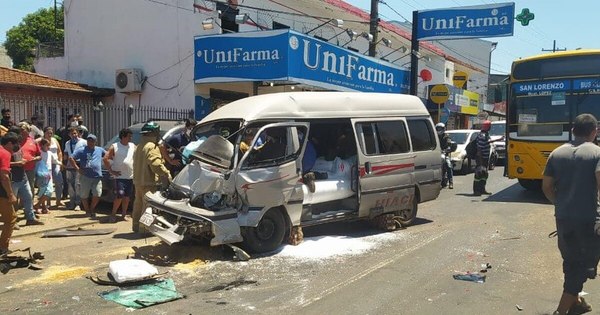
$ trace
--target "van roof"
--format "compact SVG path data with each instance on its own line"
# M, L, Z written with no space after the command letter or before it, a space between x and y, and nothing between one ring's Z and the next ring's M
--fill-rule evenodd
M427 109L418 97L410 95L383 93L341 92L288 92L284 93L277 93L254 96L232 102L216 110L203 119L202 122L225 119L242 119L248 121L257 120L307 118L348 118L371 117L429 115Z

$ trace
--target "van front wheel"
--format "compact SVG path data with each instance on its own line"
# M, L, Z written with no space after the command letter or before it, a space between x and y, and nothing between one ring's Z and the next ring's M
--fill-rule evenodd
M284 238L285 232L285 220L279 209L271 209L265 213L257 227L242 227L242 233L244 240L243 242L246 248L252 252L257 253L262 253L272 251L278 248L281 244Z
M413 223L416 218L418 207L418 202L416 194L412 199L412 203L411 208L407 209L400 210L397 214L396 218L400 224L404 227L409 226Z

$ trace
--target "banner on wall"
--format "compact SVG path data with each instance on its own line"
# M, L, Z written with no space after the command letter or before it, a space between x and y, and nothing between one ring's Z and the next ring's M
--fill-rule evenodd
M291 30L273 30L252 32L223 34L194 37L195 54L194 75L195 83L209 83L251 81L291 81L333 90L392 93L408 93L409 71L386 61L366 56Z

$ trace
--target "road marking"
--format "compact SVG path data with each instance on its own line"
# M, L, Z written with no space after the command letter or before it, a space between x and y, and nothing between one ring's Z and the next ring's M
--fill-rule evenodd
M352 277L333 286L323 291L315 297L307 301L300 305L302 307L306 307L315 302L319 301L324 297L329 295L333 293L339 289L365 277L373 272L386 266L400 258L442 237L451 232L447 230L443 232L434 236L403 251L367 269L362 272L357 274Z

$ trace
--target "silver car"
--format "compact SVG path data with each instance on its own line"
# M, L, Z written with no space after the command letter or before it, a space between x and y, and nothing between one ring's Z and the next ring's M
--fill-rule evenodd
M463 174L466 174L475 169L475 161L468 158L466 151L466 146L479 135L479 130L462 129L464 130L451 130L446 132L450 136L451 140L457 143L457 149L451 153L451 158L454 170ZM490 170L494 169L498 158L498 154L496 151L494 143L492 143L491 146L489 161L489 168Z

